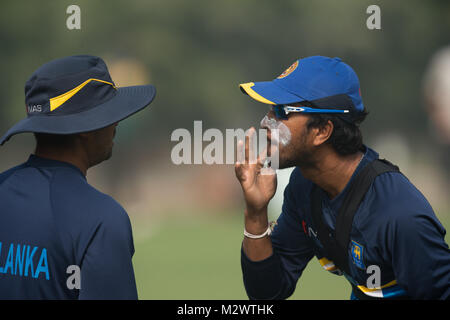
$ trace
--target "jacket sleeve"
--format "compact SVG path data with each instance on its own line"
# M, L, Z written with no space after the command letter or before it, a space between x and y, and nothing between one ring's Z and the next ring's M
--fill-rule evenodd
M292 295L295 289L298 280L307 264L313 256L313 250L309 240L303 231L300 217L297 213L300 209L296 206L295 199L292 192L295 170L292 175L289 183L284 192L284 201L281 215L279 217L276 225L271 236L273 248L273 254L265 260L256 262L249 260L241 247L241 265L244 284L247 294L250 299L285 299Z
M392 263L398 284L405 289L408 295L413 299L450 299L450 250L444 239L445 230L433 213L430 207L431 212L418 212L417 208L410 208L411 214L400 215L395 221L391 231L390 252L392 259Z

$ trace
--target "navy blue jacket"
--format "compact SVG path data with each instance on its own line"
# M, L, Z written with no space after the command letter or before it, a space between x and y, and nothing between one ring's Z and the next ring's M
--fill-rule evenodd
M431 206L425 198L402 173L388 172L378 176L368 191L355 215L351 231L348 251L350 274L344 274L348 281L357 287L369 297L390 298L405 296L415 299L450 299L450 250L444 240L445 230L435 215ZM274 252L271 256L261 262L250 261L241 248L241 261L244 283L249 299L285 299L293 293L297 282L309 261L315 256L326 270L339 275L343 274L325 255L312 220L310 195L312 187L312 182L303 177L300 171L297 167L291 174L290 181L284 192L284 201L282 211L271 236ZM322 191L322 211L325 223L334 231L337 213L347 192L350 182L339 195L332 200ZM366 147L365 155L352 177L351 182L359 170L379 156L376 152ZM372 283L376 271L368 266L379 266L380 288L375 288L366 284ZM352 294L351 299L357 298Z
M80 170L71 164L37 157L32 155L27 162L0 174L0 299L138 299L132 263L132 258L134 251L130 220L126 212L115 200L91 187ZM80 275L81 285L80 289L74 288L77 274Z

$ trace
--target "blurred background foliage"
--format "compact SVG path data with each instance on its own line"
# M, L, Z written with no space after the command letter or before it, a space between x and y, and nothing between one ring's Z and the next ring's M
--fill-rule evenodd
M90 54L104 58L117 85L121 86L151 83L157 87L157 97L150 107L120 124L113 159L89 171L88 180L95 186L116 198L127 210L135 227L136 255L134 260L141 298L200 298L246 298L241 279L239 261L243 206L241 193L231 165L172 165L169 152L175 143L169 139L175 128L186 128L193 133L193 120L203 120L203 128L246 128L257 125L266 111L265 107L241 94L238 83L270 80L276 77L296 59L312 55L339 56L355 69L360 79L363 99L370 114L362 126L366 143L397 164L429 199L446 228L450 227L448 169L449 144L439 143L430 127L423 95L423 77L433 53L450 43L450 2L443 0L424 1L326 0L309 1L293 0L147 0L68 0L50 1L3 0L0 4L0 95L2 99L0 110L0 134L25 116L24 84L34 70L47 61L67 55ZM25 160L35 144L31 134L15 136L0 151L0 169L4 170ZM336 283L328 293L317 289L327 275L312 272L305 289L299 289L293 298L348 298L348 287L344 280ZM368 30L366 7L375 3L381 7L381 30ZM81 30L67 30L67 6L77 4L81 9ZM275 219L281 206L281 193L289 175L280 171L279 191L272 204L271 214ZM210 279L202 270L202 266L212 268ZM168 240L157 236L164 234L174 235ZM213 291L220 284L226 287L221 291ZM181 258L180 251L193 254ZM167 265L179 267L172 270Z

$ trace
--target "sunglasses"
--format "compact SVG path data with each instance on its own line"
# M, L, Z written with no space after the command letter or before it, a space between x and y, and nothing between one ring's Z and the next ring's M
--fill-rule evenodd
M343 109L319 109L315 108L305 107L304 106L300 107L288 105L276 105L272 106L272 108L277 118L286 120L287 118L288 120L288 114L292 112L309 113L325 113L340 114L349 113L350 111L351 110Z

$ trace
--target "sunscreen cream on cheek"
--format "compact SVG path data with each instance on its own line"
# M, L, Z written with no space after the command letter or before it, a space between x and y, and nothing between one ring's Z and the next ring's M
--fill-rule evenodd
M267 115L261 120L260 126L263 128L267 128L270 130L274 130L274 129L278 130L279 136L278 135L279 141L279 143L284 146L288 145L290 143L291 139L291 133L288 127L284 124L283 123L272 118L268 118Z

